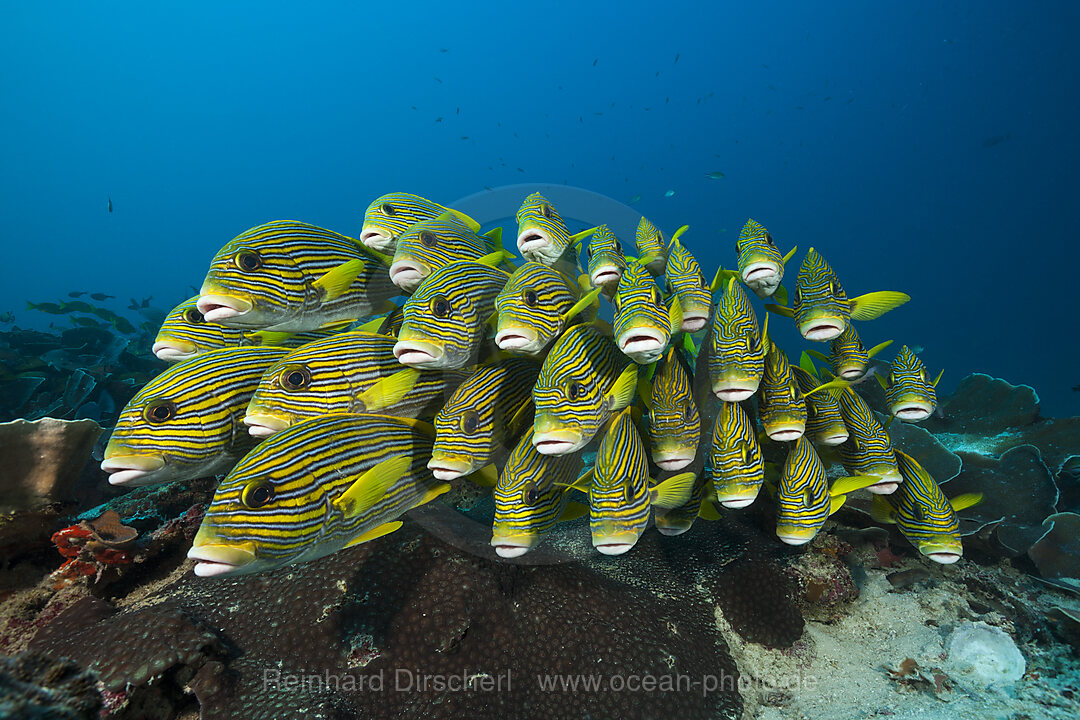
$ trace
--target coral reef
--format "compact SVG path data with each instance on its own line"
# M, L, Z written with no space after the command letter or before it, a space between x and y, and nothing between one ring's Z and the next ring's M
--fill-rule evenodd
M1043 578L1076 591L1080 592L1080 515L1069 512L1052 514L1043 521L1044 534L1027 550L1028 555L1035 564Z
M83 671L74 663L66 660L54 660L34 653L25 652L9 657L0 656L0 717L24 720L97 720L103 701L95 687L95 680L91 674Z

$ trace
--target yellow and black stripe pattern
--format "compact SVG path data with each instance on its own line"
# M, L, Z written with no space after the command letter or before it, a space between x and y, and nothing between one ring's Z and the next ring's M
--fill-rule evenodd
M869 364L871 356L864 346L853 324L849 323L843 332L836 338L831 341L829 360L833 373L839 377L852 380L860 378L864 375Z
M844 330L850 322L851 304L835 273L824 257L813 248L809 248L799 272L793 302L793 308L796 325L804 337L811 340L819 339L809 332L816 324L827 322L834 326L838 334Z
M827 392L818 392L807 395L821 384L817 378L801 367L792 366L791 370L806 403L807 417L805 425L805 431L812 441L826 446L839 445L848 439L849 434L844 422L838 401Z
M412 289L434 271L460 260L477 260L500 249L492 237L478 234L456 215L445 213L437 217L419 222L398 235L392 268L399 263L407 263L419 272L419 277Z
M496 308L498 312L498 334L516 334L527 340L528 354L533 355L540 353L564 331L564 315L575 305L579 298L576 287L560 272L541 263L529 261L514 272L496 299ZM513 347L506 347L507 352L519 352Z
M614 298L615 311L613 334L622 348L625 344L625 339L643 331L655 336L660 345L660 349L643 353L627 352L637 362L646 363L655 361L669 344L672 332L669 316L669 309L656 282L643 265L631 261L624 271Z
M269 439L245 457L219 485L194 542L196 547L205 545L247 548L254 553L254 562L242 568L246 572L266 570L286 564L314 559L338 550L375 528L393 520L420 503L436 484L425 464L431 448L431 437L416 428L415 421L376 415L332 415L305 421ZM369 508L357 513L346 513L337 501L362 476L384 461L399 457L409 458L407 467Z
M365 213L360 238L366 245L380 251L390 253L394 252L397 238L408 228L416 223L436 217L449 209L422 197L406 193L389 193L378 198L370 204Z
M694 332L704 327L710 315L712 302L712 292L698 262L688 250L680 243L679 232L675 234L668 249L665 273L665 281L669 293L678 297L683 313L683 329ZM688 322L693 319L693 325Z
M800 544L813 538L824 524L830 514L831 504L824 466L809 440L801 436L790 448L781 475L776 494L777 515L776 530L778 536L786 542Z
M721 400L729 400L728 393L736 395L737 400L745 399L758 389L763 374L766 350L753 308L740 283L728 278L723 294L717 303L710 332L709 376L713 391Z
M802 436L805 430L807 417L806 401L792 373L790 364L783 350L766 338L768 350L765 360L764 372L758 392L758 408L759 418L767 434L773 440L789 442Z
M647 268L650 274L657 278L663 274L667 263L666 250L666 243L660 229L642 215L636 230L635 239L639 262Z
M674 347L669 347L652 381L648 405L650 452L653 462L665 469L678 469L668 467L666 461L677 458L686 461L678 467L684 467L695 457L701 438L701 418L694 400L690 374Z
M896 524L906 538L924 554L946 553L959 556L962 552L958 518L953 508L933 478L911 457L897 450L896 461L901 475L904 479L895 493L885 496L885 500L894 508Z
M840 395L839 402L844 423L849 432L849 440L838 446L842 464L851 475L874 475L881 478L882 484L868 488L873 492L887 494L893 492L902 479L897 468L892 445L889 436L861 397L850 388Z
M196 478L225 471L258 442L250 437L242 421L249 401L266 369L288 353L288 349L248 347L210 351L172 366L144 386L128 403L119 416L104 455L106 460L120 456L155 456L164 459L164 467L141 483Z
M914 422L925 419L937 408L937 402L935 386L929 379L925 365L919 357L905 345L894 360L887 380L885 398L891 414L902 420Z
M752 420L739 403L721 402L714 426L709 454L709 466L718 501L726 507L739 508L750 504L756 499L764 480L764 460Z
M478 470L497 459L502 459L517 440L524 428L532 423L532 390L540 370L540 363L529 360L511 358L475 369L461 384L435 416L436 438L429 467L448 469L460 475Z
M590 529L594 547L610 544L634 544L648 525L651 509L649 493L649 471L644 444L631 418L629 407L612 419L600 443L589 489Z
M741 231L736 242L737 264L739 275L745 277L745 271L754 264L767 263L775 264L782 280L783 268L783 256L776 246L771 235L765 227L753 219L748 219Z
M588 273L594 287L597 286L596 277L603 273L616 273L610 276L612 284L617 285L627 264L626 258L618 239L607 225L599 225L589 240L588 249Z
M400 292L390 281L386 268L372 252L356 241L332 231L296 221L275 221L250 229L225 245L215 256L201 290L201 295L221 295L238 298L251 304L251 310L228 324L267 330L313 331L329 323L358 319L371 314ZM363 261L363 268L344 292L330 299L325 290L314 284L328 273L352 261Z
M560 215L553 205L539 192L534 192L525 199L516 214L518 229L518 247L524 258L554 267L558 262L558 269L567 272L572 268L578 268L577 254L570 234ZM521 239L538 230L550 241L538 250L521 250Z

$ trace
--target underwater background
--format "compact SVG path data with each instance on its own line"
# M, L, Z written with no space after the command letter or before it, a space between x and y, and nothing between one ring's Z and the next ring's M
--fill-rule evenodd
M194 292L212 255L226 240L261 222L290 217L356 236L366 204L382 193L404 190L443 202L512 183L567 183L629 203L663 228L691 225L688 246L706 268L734 265L734 240L747 216L763 222L785 247L821 247L853 293L898 289L913 296L907 307L875 322L873 337L922 346L928 367L946 369L940 390L947 393L972 370L1034 386L1047 416L1080 412L1076 320L1065 290L1080 255L1069 210L1079 196L1077 119L1080 7L1071 2L999 2L683 3L409 3L407 12L392 4L318 3L301 10L292 3L3 3L0 27L0 208L5 266L0 305L20 327L66 326L67 319L25 309L27 302L54 301L77 289L116 295L115 310L148 296L164 312Z

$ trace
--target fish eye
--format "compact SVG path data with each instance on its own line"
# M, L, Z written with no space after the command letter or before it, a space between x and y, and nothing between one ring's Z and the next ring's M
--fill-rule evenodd
M688 422L693 418L694 410L695 409L693 403L687 403L684 409L684 420Z
M753 333L750 333L745 336L745 346L748 351L753 351L757 349L760 344L760 340L757 335Z
M555 213L554 209L551 205L547 204L543 204L541 207L541 212L544 217L550 220L554 219Z
M526 290L523 295L523 299L526 305L530 307L536 307L538 303L538 297L536 292L532 290Z
M890 372L889 377L889 384L892 385L896 384L896 377L895 372Z
M624 485L624 500L627 504L631 503L634 499L634 490L632 486L628 481Z
M920 377L922 382L925 383L927 382L927 374L925 368L924 368L920 370Z
M812 489L808 486L804 491L802 496L802 500L804 507L810 507L813 503L813 496Z
M663 305L663 297L659 289L655 288L653 291L653 300L656 305Z
M420 232L420 241L425 247L434 248L438 243L438 239L436 235L427 231Z
M468 410L462 415L460 424L461 430L467 434L472 434L477 430L480 420L478 413L472 410Z
M196 307L192 307L185 310L183 317L188 323L195 324L200 324L206 321L205 320L203 315Z
M285 368L279 376L279 383L283 389L291 391L299 390L307 386L311 380L310 370L304 365Z
M264 506L274 498L274 488L269 482L261 481L246 485L241 494L241 501L247 508L254 509Z
M541 495L541 493L535 482L530 481L525 484L522 493L522 499L525 504L531 506L539 502Z
M791 396L793 400L797 401L801 400L801 393L796 383L793 381L789 387L790 387Z
M741 445L741 458L744 464L748 462L749 456L748 447L745 445Z
M570 400L576 400L582 397L586 394L586 389L584 385L578 382L574 382L569 385L568 395Z
M383 203L380 208L383 213L391 217L397 215L397 210L391 205L387 203Z
M775 248L775 244L773 239L770 233L767 230L764 234L764 238L767 243L771 246Z
M152 401L145 406L143 413L144 419L153 424L163 423L175 417L177 410L176 406L173 402L166 400Z
M431 300L431 312L438 318L448 318L452 311L451 304L447 298L443 296L437 296Z
M793 305L798 305L801 301L801 290L797 285L793 297Z
M831 290L834 295L839 295L843 294L843 290L841 286L838 281L834 279L830 283Z
M816 417L817 413L816 408L812 403L808 403L807 408L808 416L812 417Z
M257 252L250 250L241 250L235 256L234 261L237 268L246 272L253 272L262 267L263 262L260 256Z

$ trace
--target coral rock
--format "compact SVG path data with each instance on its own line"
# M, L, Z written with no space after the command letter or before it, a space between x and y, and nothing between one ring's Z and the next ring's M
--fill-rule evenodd
M71 498L73 484L90 456L91 450L103 429L93 420L68 421L51 418L43 418L33 422L18 420L0 424L0 465L4 470L0 487L0 511L7 512L35 509L45 503L62 502Z
M1043 521L1044 534L1028 549L1028 554L1044 578L1062 583L1076 590L1080 590L1080 515L1071 512L1052 514Z
M941 404L944 419L929 417L922 425L935 432L967 433L995 435L1008 428L1020 428L1035 422L1039 415L1039 398L1032 387L1025 385L1015 386L1005 381L978 372L962 379L953 394Z
M72 662L65 660L52 660L34 653L25 652L7 658L0 655L0 717L24 720L96 720L102 705L102 699L95 687L95 680L91 674L83 672Z
M1027 667L1023 656L1010 636L999 628L980 622L962 622L949 636L946 642L948 669L953 678L964 678L980 689L996 685L1006 685L1014 683L1022 677Z

